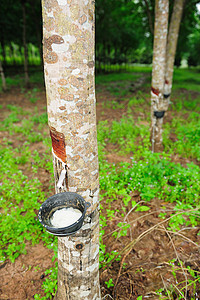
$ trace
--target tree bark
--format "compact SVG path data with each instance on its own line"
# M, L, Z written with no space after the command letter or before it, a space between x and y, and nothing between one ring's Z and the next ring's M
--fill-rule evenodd
M96 129L96 108L94 74L95 59L94 52L94 1L76 0L42 0L43 24L43 48L44 68L47 99L48 119L52 141L56 193L67 191L79 193L87 201L92 204L87 211L87 216L81 229L74 236L58 238L58 288L56 300L101 299L99 281L99 202L98 159Z
M0 70L2 82L2 90L5 91L7 90L6 82L4 73L1 61L0 59Z
M24 55L24 69L25 79L25 83L26 87L29 87L29 83L28 66L28 52L26 36L26 13L25 0L22 0L22 6L23 22L23 39Z
M35 21L36 19L35 26L35 32L37 41L38 49L39 49L40 61L41 66L43 65L43 61L42 44L41 27L41 22L42 24L40 17L38 19L38 13L36 9L38 7L38 3L33 0L31 2L31 3L33 11L34 17Z
M2 54L3 58L2 65L4 65L5 68L6 64L6 54L4 41L3 36L1 36L1 40L0 45L1 43Z
M155 7L155 19L154 36L153 59L152 76L151 99L151 131L152 151L162 151L162 127L164 112L166 108L167 101L164 99L163 95L165 72L166 45L167 40L168 20L168 15L169 5L168 0L156 0Z
M173 10L170 22L168 37L167 41L166 60L165 80L164 91L164 98L168 100L168 104L169 104L172 87L173 76L174 66L175 57L177 44L180 25L183 10L184 2L186 0L175 0L174 3Z

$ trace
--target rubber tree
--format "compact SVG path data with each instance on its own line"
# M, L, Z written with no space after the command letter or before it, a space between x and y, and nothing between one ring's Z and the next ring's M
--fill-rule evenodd
M95 94L94 71L95 62L94 49L94 0L42 0L43 26L43 52L45 81L47 98L48 120L52 142L52 147L56 193L67 191L79 193L87 201L91 203L83 226L73 237L58 237L58 288L56 300L75 299L100 299L99 272L99 204L98 155L97 148Z
M26 0L21 0L22 9L23 23L23 32L22 37L23 41L24 53L24 69L25 79L25 83L26 87L29 87L29 83L28 66L28 56L27 39L27 33L26 16Z
M164 113L168 106L168 100L164 98L163 93L164 95L165 70L166 46L167 42L168 22L168 17L169 5L168 0L155 0L155 14L154 35L153 58L152 74L151 97L151 131L152 151L158 151L162 150L162 128Z
M0 59L0 71L2 83L2 90L5 91L7 90L7 87L5 77L4 72L1 61Z
M172 87L173 76L174 66L175 57L180 26L183 9L184 4L185 0L175 0L174 2L172 15L171 17L167 41L166 58L165 78L164 93L164 98L168 100L168 104L169 104Z

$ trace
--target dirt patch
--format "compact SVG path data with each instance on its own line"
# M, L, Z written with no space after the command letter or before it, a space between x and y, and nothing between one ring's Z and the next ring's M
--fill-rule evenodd
M8 261L1 265L0 270L1 283L0 288L0 300L18 300L33 299L36 293L41 293L42 297L45 294L41 290L41 284L45 279L45 275L44 273L47 268L53 267L54 263L52 263L53 251L48 249L40 242L40 243L34 246L27 244L27 254L20 255L13 264Z
M166 229L167 222L161 220L158 216L161 211L161 204L168 207L162 211L168 212L168 218L170 212L173 208L171 204L161 203L157 198L149 204L152 207L149 213L135 212L129 213L128 222L131 226L128 231L127 235L119 240L112 237L112 229L117 227L117 216L115 221L109 222L105 233L104 242L107 247L107 251L122 250L128 245L131 245L122 256L121 262L113 262L110 267L101 271L101 282L103 295L111 294L114 299L131 299L135 300L138 296L142 295L149 299L159 299L158 295L155 294L155 290L161 289L165 285L170 289L179 282L183 282L182 287L184 286L185 279L191 277L185 274L184 268L189 266L194 270L198 271L200 266L199 253L199 248L194 245L194 242L198 244L200 240L198 234L199 228L189 229L185 229L180 233L176 233ZM113 288L108 289L105 284L111 277L115 284ZM190 285L187 292L187 299L191 299L194 291ZM119 200L117 204L112 203L112 209L116 211L119 209ZM137 193L133 197L137 202L141 200ZM173 267L179 271L174 276L172 271ZM197 288L197 295L200 295L199 291L200 285ZM183 267L180 266L180 260L183 264ZM168 263L171 259L172 264Z

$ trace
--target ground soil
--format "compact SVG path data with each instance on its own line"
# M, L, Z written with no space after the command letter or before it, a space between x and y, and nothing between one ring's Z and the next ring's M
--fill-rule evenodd
M143 299L159 299L155 291L162 288L172 289L179 282L183 282L182 287L186 279L186 275L183 268L178 271L176 277L172 275L172 270L168 260L174 259L174 267L178 266L179 261L183 261L183 267L189 266L194 270L198 271L200 266L199 249L194 243L199 243L198 228L185 228L178 234L167 231L167 223L158 217L163 205L164 205L169 212L173 209L172 204L162 203L156 199L147 205L151 207L147 213L135 212L131 212L127 219L131 226L126 237L118 239L114 239L111 234L120 220L115 219L109 222L105 230L104 241L107 251L117 250L122 251L125 245L132 243L128 251L123 253L121 262L112 262L111 266L100 270L100 277L102 296L103 299L122 299L126 300L130 299L135 300L138 296L143 295ZM0 300L20 300L33 299L35 293L44 295L41 285L45 278L44 271L54 265L52 261L53 252L46 248L41 242L33 247L29 242L26 246L27 254L19 256L14 263L7 261L0 266ZM37 106L39 113L44 113L46 104L45 91L38 92L37 96L38 100L35 104L31 103L27 97L18 88L14 88L0 95L0 103L4 108L4 112L0 119L2 119L8 114L7 105L11 104L23 107L24 110L33 111L35 106ZM126 116L126 101L123 108L113 110L112 108L105 107L103 103L117 98L112 96L107 92L103 90L97 94L97 119L110 121L115 120L120 120L123 115ZM116 152L117 146L108 144L106 158L108 162L117 164L122 161L130 161L130 156L125 157L119 156ZM48 189L48 174L42 168L38 170L37 178L43 183L43 190ZM19 144L19 140L16 135L9 136L15 148ZM44 151L42 142L36 143L31 146L38 151ZM186 299L192 299L193 293L192 286L188 286ZM107 288L105 281L109 281L110 277L113 279L114 287ZM137 202L141 201L139 194L135 191L131 196ZM112 203L112 209L117 210L120 206L120 201L116 201ZM197 283L196 295L194 299L199 299L200 295L200 290ZM4 132L0 132L0 139L8 137L8 133ZM177 158L177 162L187 163L184 159ZM172 136L172 141L177 137ZM173 299L179 299L175 295ZM168 116L170 121L170 112ZM106 210L106 201L104 204ZM48 131L48 127L44 129ZM51 193L54 193L53 188Z

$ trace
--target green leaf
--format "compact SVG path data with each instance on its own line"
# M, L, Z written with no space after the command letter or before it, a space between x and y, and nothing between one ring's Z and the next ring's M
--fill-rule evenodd
M141 211L142 212L147 211L151 208L147 206L140 206L135 210L137 211Z

